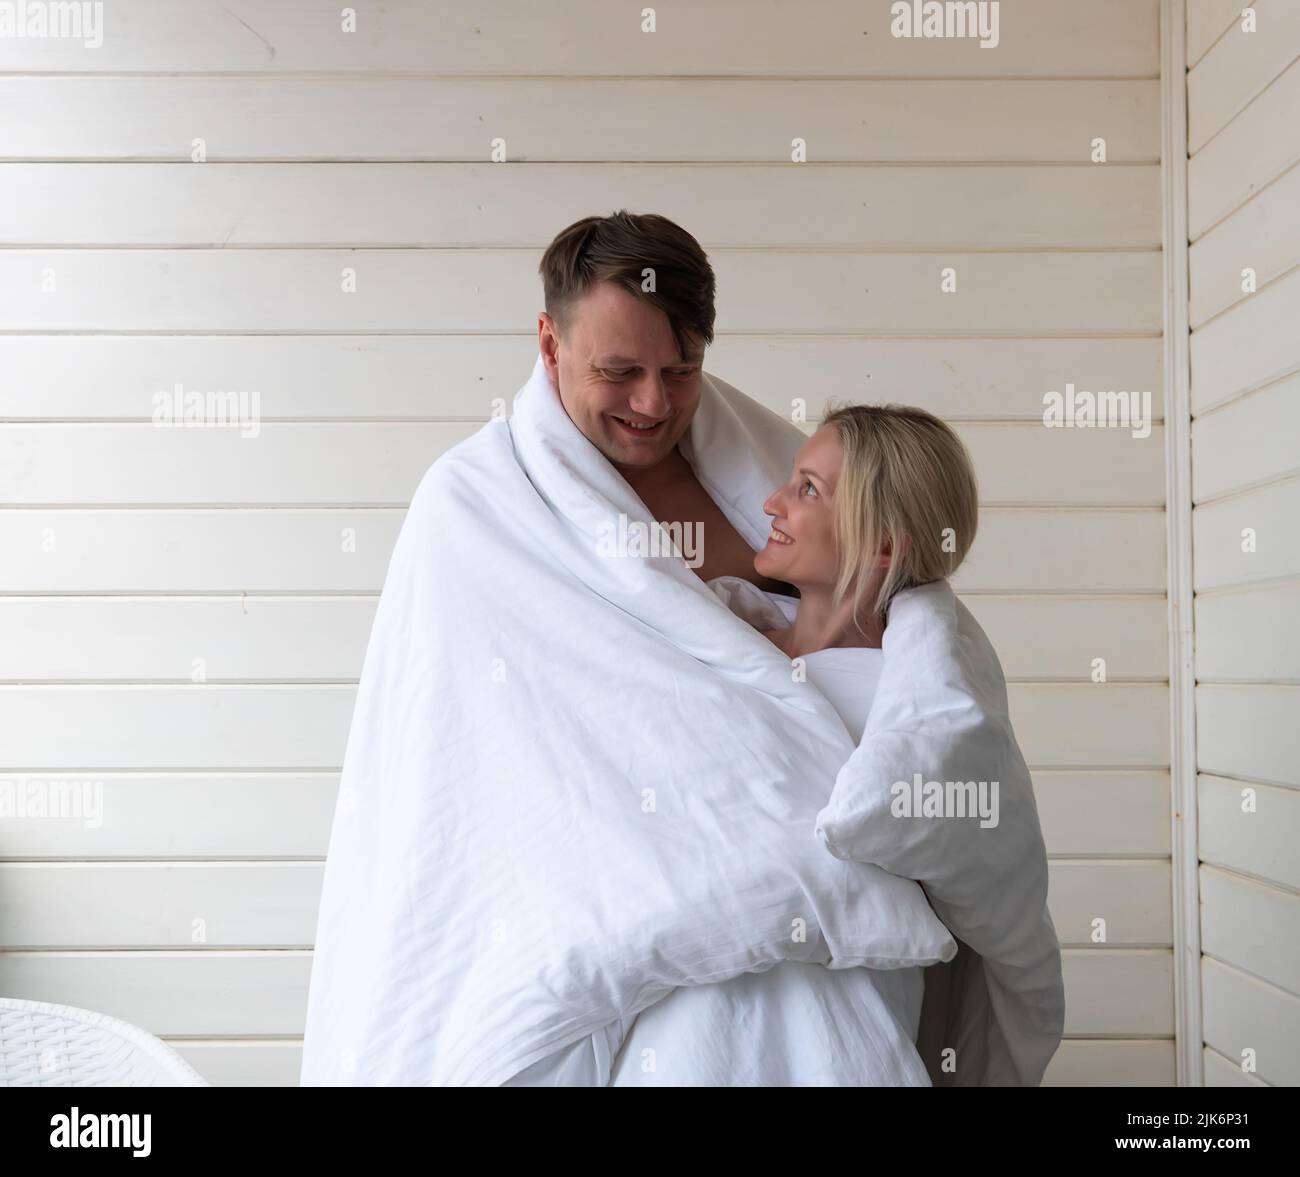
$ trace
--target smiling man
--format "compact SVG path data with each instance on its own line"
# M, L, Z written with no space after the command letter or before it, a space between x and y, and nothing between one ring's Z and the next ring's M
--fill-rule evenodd
M705 254L693 236L664 216L620 212L584 218L560 232L545 252L540 265L546 310L539 315L539 351L566 413L585 437L610 461L660 523L679 527L701 539L695 572L706 581L724 574L744 578L766 589L792 593L790 586L761 576L754 570L754 553L707 493L679 448L700 402L704 353L714 336L716 278Z

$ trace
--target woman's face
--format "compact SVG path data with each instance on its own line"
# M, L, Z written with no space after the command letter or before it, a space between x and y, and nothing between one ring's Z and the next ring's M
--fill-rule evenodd
M841 468L842 450L837 431L833 426L823 426L803 445L796 456L790 479L774 492L764 504L764 511L772 517L772 532L766 545L755 557L754 568L760 575L789 583L803 590L814 585L834 586L838 571L838 556L834 532L833 496Z

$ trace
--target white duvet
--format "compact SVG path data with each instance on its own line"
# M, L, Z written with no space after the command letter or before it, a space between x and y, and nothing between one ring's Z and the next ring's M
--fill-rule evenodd
M493 422L436 460L418 488L393 554L363 667L328 853L308 1005L302 1076L304 1084L493 1085L647 1007L680 986L702 985L796 961L846 968L910 968L952 958L957 946L915 882L826 853L813 828L855 746L828 700L796 676L779 650L726 608L679 556L610 556L610 525L655 526L637 496L568 419L539 359L507 422ZM710 377L684 449L700 480L742 536L757 549L767 531L761 503L787 473L803 435L718 379Z
M1059 942L1048 908L1048 864L1030 775L1011 728L1005 679L998 659L982 628L944 580L901 591L890 604L883 639L883 669L862 738L838 776L830 798L817 819L816 834L828 851L842 859L873 864L923 883L931 904L957 939L968 948L955 969L948 1023L943 1029L943 1086L1026 1086L1040 1083L1062 1037L1065 1007Z
M763 1086L931 1086L931 1080L916 1045L926 983L921 968L831 970L813 962L785 961L762 973L746 973L728 980L678 988L630 1020L622 1020L524 1070L508 1086ZM880 649L844 648L819 651L803 658L806 676L834 705L855 740L863 733L884 659ZM764 591L736 577L719 577L708 584L736 613L763 629L791 624L798 601Z
M922 969L827 969L818 964L785 961L764 972L742 974L726 981L678 988L628 1022L623 1019L535 1064L508 1081L505 1086L655 1087L931 1086L930 1078L915 1045L923 995Z

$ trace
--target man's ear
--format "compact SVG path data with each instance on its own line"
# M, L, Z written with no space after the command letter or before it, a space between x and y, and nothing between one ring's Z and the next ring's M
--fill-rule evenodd
M560 342L557 325L548 313L539 311L538 328L539 352L547 372L553 383L558 387L559 383L559 365L558 354Z

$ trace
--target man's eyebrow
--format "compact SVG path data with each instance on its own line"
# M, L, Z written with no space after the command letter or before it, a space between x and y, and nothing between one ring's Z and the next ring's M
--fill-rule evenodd
M608 355L610 356L599 357L592 362L597 366L614 366L618 365L635 366L641 366L637 359L620 355ZM673 367L692 366L701 362L703 356L699 356L664 366Z

